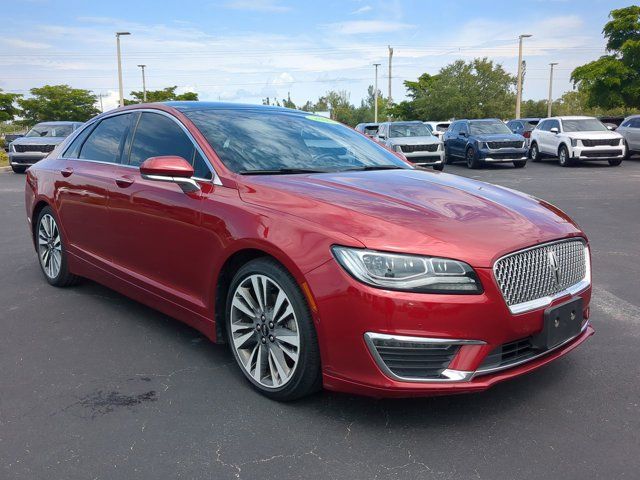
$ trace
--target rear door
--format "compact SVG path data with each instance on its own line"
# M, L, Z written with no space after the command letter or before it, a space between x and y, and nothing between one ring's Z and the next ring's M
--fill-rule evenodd
M559 120L554 119L548 121L548 128L547 137L548 141L547 145L548 153L554 156L558 154L558 151L561 141L562 126ZM558 133L551 132L552 127L558 129Z
M125 139L129 130L131 118L131 114L120 114L102 119L94 126L89 127L81 132L62 155L60 177L56 184L59 205L58 209L64 231L67 236L70 252L94 263L103 264L111 259L109 252L112 240L112 234L109 224L107 207L110 187L113 183L114 171L120 159Z
M634 118L630 120L630 124L626 130L625 136L628 144L631 150L636 151L640 151L640 118Z
M114 263L119 275L171 301L190 308L194 306L203 307L208 300L210 280L213 273L206 268L202 258L210 256L210 249L215 248L201 226L201 205L203 197L201 192L185 193L174 183L149 180L142 177L139 168L140 164L150 157L173 155L182 157L194 166L195 177L203 186L212 184L212 171L200 150L177 119L165 113L144 111L138 118L124 152L122 165L116 166L110 189L109 207L112 230Z
M550 120L543 120L537 127L535 136L537 145L540 152L548 154L549 152L549 143L548 136L550 133L548 130Z

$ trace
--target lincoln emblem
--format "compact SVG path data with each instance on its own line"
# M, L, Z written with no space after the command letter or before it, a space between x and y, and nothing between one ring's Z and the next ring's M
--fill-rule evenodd
M557 285L561 284L560 283L560 278L559 265L557 257L555 253L556 252L551 251L549 252L548 253L548 260L549 266L551 270Z

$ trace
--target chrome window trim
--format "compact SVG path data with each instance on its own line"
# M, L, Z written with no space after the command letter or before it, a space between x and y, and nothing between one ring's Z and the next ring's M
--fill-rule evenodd
M69 147L75 138L84 130L97 122L120 115L131 114L138 112L146 112L164 115L165 117L169 118L179 126L187 136L192 143L194 147L201 155L212 174L212 179L207 179L199 177L191 177L192 179L210 183L221 186L222 183L215 169L206 155L193 136L180 120L171 114L162 110L147 108L134 109L123 111L117 111L105 115L88 122L83 127L76 130L77 133L71 138L69 138L69 142L60 158L65 159L65 155ZM138 166L131 165L115 162L108 162L79 158L67 158L70 160L86 161L96 163L120 166L139 170Z
M482 369L478 369L472 377L485 375L505 370L528 363L546 355L564 346L582 335L586 330L590 321L586 321L577 335L569 338L552 348L525 359L506 365L495 367L490 367Z
M506 254L499 258L494 262L492 270L495 282L498 282L496 273L497 265L499 262L511 256L517 255L527 251L533 250L550 245L579 240L584 244L585 266L585 276L582 280L571 286L561 291L554 294L529 301L509 306L500 286L498 284L498 289L510 312L515 315L538 309L549 305L554 301L564 296L577 294L588 288L591 284L591 265L590 252L586 240L582 237L571 237L559 240L538 244L530 247Z
M384 334L371 332L364 333L364 339L367 346L377 365L385 375L394 380L405 382L418 383L467 382L472 378L475 372L450 369L445 369L441 374L446 378L434 379L416 378L399 376L393 373L386 365L377 350L373 341L375 339L403 341L407 342L440 345L484 345L486 342L475 340L436 338Z

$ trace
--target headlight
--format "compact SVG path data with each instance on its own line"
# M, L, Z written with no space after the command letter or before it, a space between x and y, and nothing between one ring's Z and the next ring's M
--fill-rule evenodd
M483 292L481 285L474 270L467 264L459 261L442 258L386 253L363 249L333 246L332 251L336 259L345 270L359 281L375 287L396 290L412 291L426 293L443 293L476 294Z
M402 149L400 145L396 145L393 147L396 152L398 152L402 153Z
M572 147L576 147L578 144L578 140L574 138L573 139L572 137L571 142Z

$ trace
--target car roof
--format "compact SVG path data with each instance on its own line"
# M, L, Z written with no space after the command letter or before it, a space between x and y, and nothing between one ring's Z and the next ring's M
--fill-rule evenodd
M370 122L372 123L361 123L355 126L365 127L370 126L379 126L380 124L381 123L376 123Z
M48 121L44 122L40 122L35 125L39 125L52 126L61 125L72 125L81 124L84 122L72 121Z
M308 115L313 114L313 112L306 112L282 107L267 105L248 104L227 102L184 101L170 101L166 102L159 102L163 105L174 108L181 111L210 110L224 109L225 110L253 110L281 112L305 114ZM145 104L140 104L141 108L145 106Z
M498 122L503 123L500 119L494 118L488 118L486 119L461 119L457 121L461 121L472 122L478 123L483 122Z
M555 117L549 117L548 119L570 120L577 120L592 119L596 119L595 117L591 116L557 116Z

